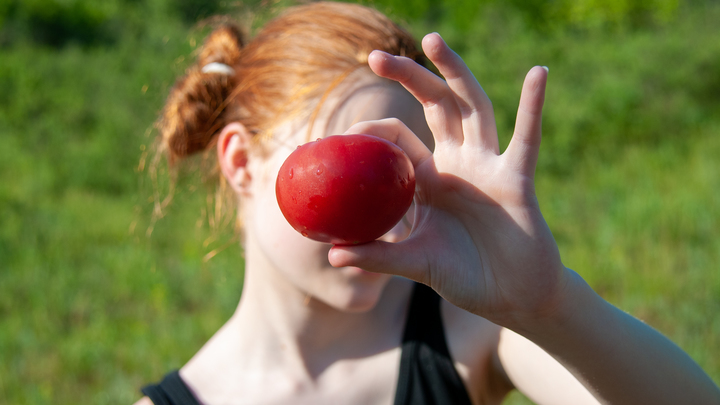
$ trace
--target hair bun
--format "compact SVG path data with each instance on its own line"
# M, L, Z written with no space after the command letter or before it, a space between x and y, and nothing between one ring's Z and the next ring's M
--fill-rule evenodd
M198 65L203 66L212 63L221 63L232 66L237 62L240 56L242 47L244 46L244 39L238 27L234 25L227 24L215 29L206 39L198 57Z
M214 136L226 123L228 119L226 112L227 100L236 84L236 80L232 75L203 73L202 67L212 63L224 64L234 69L239 60L243 43L243 38L239 28L233 25L223 25L212 32L206 39L199 52L196 64L190 67L184 76L178 79L169 95L157 126L160 131L163 145L167 151L170 162L173 163L178 159L204 150L213 142Z

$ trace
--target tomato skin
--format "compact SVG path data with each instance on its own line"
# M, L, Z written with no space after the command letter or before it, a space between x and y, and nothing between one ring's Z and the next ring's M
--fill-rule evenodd
M411 161L398 146L381 138L369 135L357 134L331 136L299 146L285 161L279 171L276 183L276 195L280 209L292 227L304 236L317 241L341 245L367 243L380 237L394 227L402 218L412 203L415 187L415 175Z

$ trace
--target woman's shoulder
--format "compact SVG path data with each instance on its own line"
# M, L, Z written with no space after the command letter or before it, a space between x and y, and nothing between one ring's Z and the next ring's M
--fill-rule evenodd
M487 401L493 398L502 398L514 387L503 369L498 354L498 346L503 328L481 317L461 309L442 299L441 304L441 311L448 348L458 371L475 403L481 398L485 401L492 403L497 401Z
M145 396L146 397L143 397L139 400L132 405L154 405L152 401L151 401L149 397Z
M491 322L484 318L459 308L444 300L441 300L441 312L447 340L452 349L465 357L475 358L486 356L492 352L496 352L500 337L501 327Z

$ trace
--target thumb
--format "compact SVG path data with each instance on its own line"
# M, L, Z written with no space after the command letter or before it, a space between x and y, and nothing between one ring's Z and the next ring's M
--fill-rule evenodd
M328 253L328 258L332 266L337 267L352 266L359 267L368 271L396 275L424 283L428 277L425 270L429 268L425 256L412 247L412 241L408 240L397 243L391 243L377 240L366 244L356 245L334 245Z

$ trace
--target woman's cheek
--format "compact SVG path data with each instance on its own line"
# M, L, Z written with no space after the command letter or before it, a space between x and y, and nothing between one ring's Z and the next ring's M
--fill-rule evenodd
M250 220L254 222L254 229L258 237L263 240L265 244L273 249L277 252L283 252L283 257L289 256L293 261L299 259L311 250L311 246L317 243L304 237L292 228L283 215L278 205L275 192L274 181L276 177L277 170L272 171L268 171L268 177L273 181L264 181L263 187L259 188L256 195L254 214Z

